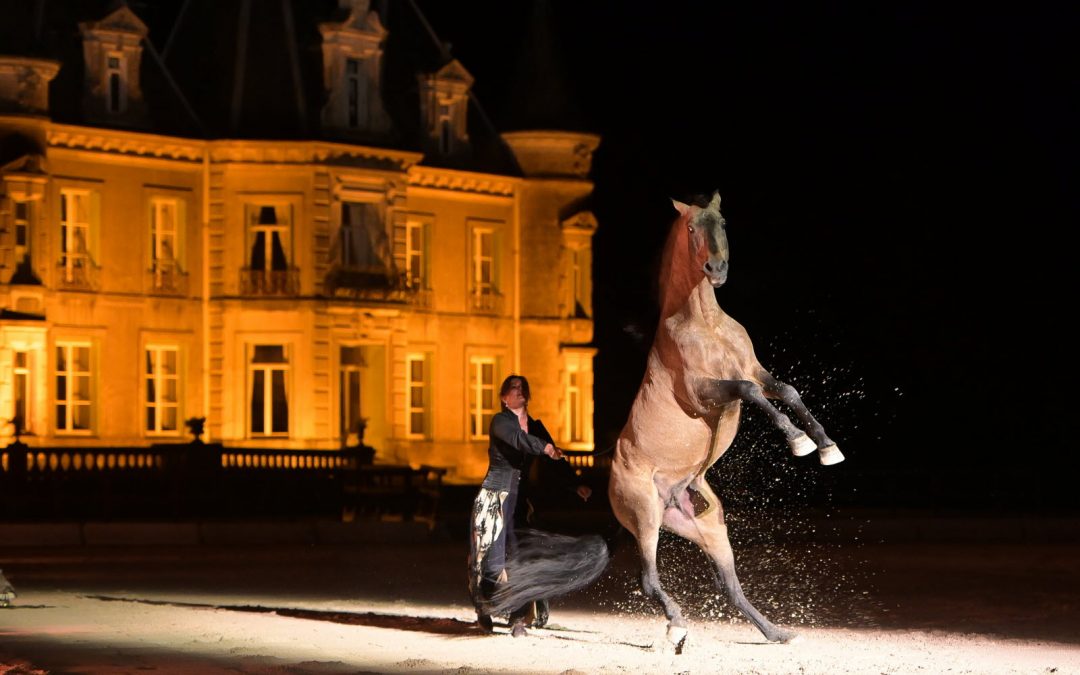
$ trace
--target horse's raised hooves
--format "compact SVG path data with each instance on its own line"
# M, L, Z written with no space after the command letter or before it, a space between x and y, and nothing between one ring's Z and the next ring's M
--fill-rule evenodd
M844 456L835 444L824 447L819 450L819 460L822 465L833 465L845 460Z
M788 444L793 454L800 457L808 455L815 451L817 448L816 444L804 433L800 433L800 435L788 441Z

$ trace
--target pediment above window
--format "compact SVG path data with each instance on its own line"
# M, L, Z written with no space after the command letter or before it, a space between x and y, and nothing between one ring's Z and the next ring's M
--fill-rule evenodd
M0 169L0 173L6 180L16 176L23 178L28 176L43 177L47 176L46 162L46 158L40 154L33 153L24 155L6 164Z
M576 232L586 234L591 234L595 232L598 226L598 222L594 214L590 211L580 211L561 221L561 226L562 230L567 233Z
M87 31L137 34L140 39L148 34L149 30L145 23L125 4L120 6L114 11L99 21L85 22L79 25L85 35Z

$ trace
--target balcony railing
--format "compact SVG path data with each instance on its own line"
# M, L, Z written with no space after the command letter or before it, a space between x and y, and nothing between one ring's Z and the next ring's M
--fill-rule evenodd
M418 307L431 307L431 291L422 287L420 283L409 280L406 274L389 275L383 271L352 268L341 266L333 266L327 275L324 283L325 291L330 296L351 298L368 301L401 304L408 304Z
M180 269L175 263L166 263L158 262L148 271L147 286L151 293L167 295L185 295L188 288L188 274Z
M503 302L503 296L494 289L490 289L483 292L475 290L470 294L470 304L471 308L474 312L490 314L498 314L502 312Z
M94 290L98 288L100 268L85 254L67 254L62 256L57 266L57 284L59 288L69 290Z
M283 270L269 270L245 268L240 270L240 291L242 295L271 296L290 296L299 294L299 271L296 267Z
M223 447L217 444L156 444L149 447L30 447L18 440L0 449L0 521L83 518L129 520L133 518L175 518L212 519L234 517L338 517L348 521L359 518L413 520L435 526L445 469L440 467L376 464L359 447L340 450L297 450Z

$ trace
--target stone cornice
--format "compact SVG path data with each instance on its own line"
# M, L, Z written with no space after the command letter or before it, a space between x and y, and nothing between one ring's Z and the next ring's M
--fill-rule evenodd
M84 126L50 124L46 132L48 147L107 153L117 155L170 159L192 162L202 162L205 153L209 152L210 161L217 163L316 164L339 164L406 172L423 157L420 153L348 144L314 141L256 141L238 140L206 141Z
M520 180L505 176L417 166L412 168L408 174L409 185L415 187L423 187L456 192L482 194L507 197L513 196L516 187Z
M202 162L205 144L199 141L194 141L182 138L70 125L51 125L46 134L49 147L64 148L133 156L161 158L193 162Z
M280 164L342 164L401 171L407 171L423 157L420 153L348 144L313 141L260 141L228 140L209 142L210 160L215 163L232 162Z

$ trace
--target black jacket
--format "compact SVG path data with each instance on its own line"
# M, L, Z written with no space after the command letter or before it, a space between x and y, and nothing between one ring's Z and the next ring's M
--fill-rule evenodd
M536 462L534 457L530 456L526 459L522 472L522 488L519 492L522 498L528 498L534 501L543 494L549 493L552 488L557 488L564 492L573 492L584 483L567 460L551 460L545 457ZM529 417L530 433L554 445L554 441L540 420Z
M493 416L489 429L489 467L481 487L499 491L509 490L520 478L522 470L527 468L529 456L543 456L545 446L552 441L527 433L522 430L515 414L508 410L504 410ZM530 417L530 429L534 422Z

